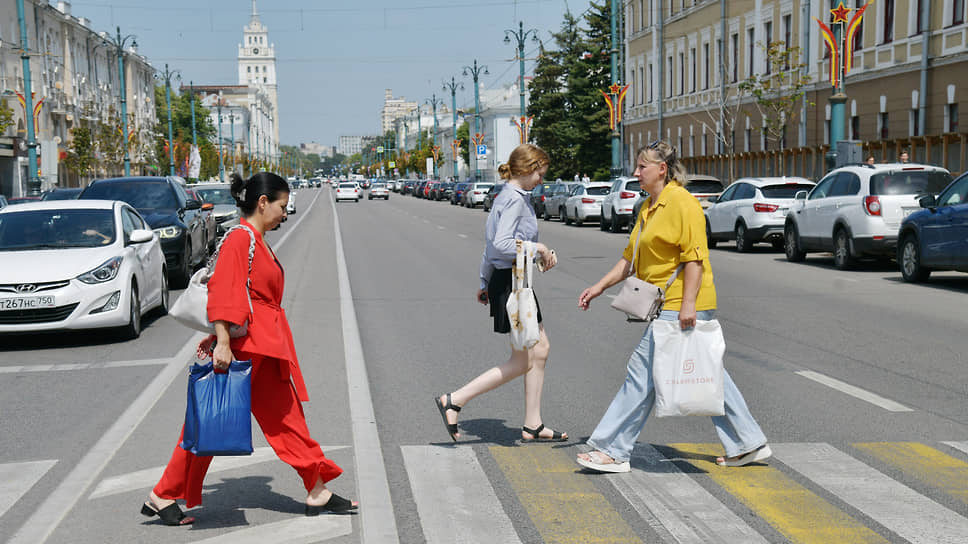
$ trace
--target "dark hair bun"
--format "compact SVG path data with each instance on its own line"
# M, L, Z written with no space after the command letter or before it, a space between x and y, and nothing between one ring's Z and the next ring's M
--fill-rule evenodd
M238 173L234 172L229 176L230 188L230 193L236 201L237 206L241 206L245 199L244 198L243 192L246 182Z

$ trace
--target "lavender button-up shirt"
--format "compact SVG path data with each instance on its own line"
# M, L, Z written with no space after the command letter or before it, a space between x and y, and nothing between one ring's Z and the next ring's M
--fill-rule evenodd
M536 214L531 204L529 192L507 183L494 200L485 226L486 243L480 267L480 288L485 289L494 270L512 268L516 254L515 240L538 242L538 226Z

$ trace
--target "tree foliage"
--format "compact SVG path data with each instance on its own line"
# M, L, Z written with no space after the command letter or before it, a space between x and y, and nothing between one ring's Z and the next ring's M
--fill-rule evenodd
M7 99L0 99L0 135L4 134L8 128L14 124L14 110L8 106Z
M764 50L769 69L765 73L755 74L740 84L739 88L750 94L763 120L763 129L767 140L775 142L780 147L784 146L786 127L795 121L811 77L802 70L807 64L800 62L801 49L797 47L787 48L783 42L772 42L765 46L759 44Z

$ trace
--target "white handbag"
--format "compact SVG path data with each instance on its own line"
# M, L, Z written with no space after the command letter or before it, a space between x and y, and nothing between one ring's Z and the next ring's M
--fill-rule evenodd
M719 321L714 319L709 321L698 320L692 329L682 330L678 321L656 320L651 324L654 350L652 374L655 391L655 417L680 416L724 416L724 373L723 358L725 351L725 342Z
M639 228L633 249L633 255L629 275L623 282L620 291L611 303L611 307L626 314L627 322L650 322L656 319L660 313L665 301L665 293L683 268L681 263L667 282L664 289L638 278L635 271L636 259L640 236L645 227L645 223L643 218Z
M524 241L517 245L517 250L515 264L512 270L512 292L507 301L506 308L510 323L510 340L513 348L517 350L531 349L540 339L540 333L537 315L537 306L532 288L532 272L535 248L535 243Z
M246 292L251 316L253 311L250 291L251 271L255 248L255 235L246 225L238 225L227 230L213 254L206 265L193 274L186 289L172 305L168 314L184 325L192 329L211 334L215 334L214 326L208 319L207 307L208 299L207 283L211 279L222 245L232 231L238 229L244 229L249 235L250 240L248 258L248 272L246 284ZM232 324L229 329L232 338L246 336L249 321L248 319L239 325Z

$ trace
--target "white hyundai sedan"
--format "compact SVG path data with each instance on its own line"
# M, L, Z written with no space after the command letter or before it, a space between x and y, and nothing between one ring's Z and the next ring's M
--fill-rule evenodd
M129 339L140 336L142 315L156 307L163 315L168 310L169 296L164 256L157 236L133 208L121 201L94 200L43 201L0 209L0 300L0 333L19 333L39 331L117 327L122 336Z

